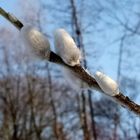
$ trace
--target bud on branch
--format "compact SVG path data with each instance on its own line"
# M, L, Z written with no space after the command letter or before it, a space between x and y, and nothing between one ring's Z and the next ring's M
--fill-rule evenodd
M29 25L26 25L22 27L20 31L20 35L22 36L20 36L23 41L24 45L29 48L32 52L30 53L33 53L42 58L49 59L50 55L50 44L47 38L40 32L36 29Z
M97 71L95 75L95 78L97 82L101 88L104 92L106 94L110 96L114 96L118 94L119 94L119 90L118 85L116 82L106 75L98 71Z

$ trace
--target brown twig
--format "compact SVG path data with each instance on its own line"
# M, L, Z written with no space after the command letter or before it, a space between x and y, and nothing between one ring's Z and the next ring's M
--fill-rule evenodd
M23 24L13 15L7 12L3 9L0 7L0 14L14 25L16 28L20 30L23 26Z
M83 67L79 65L72 67L64 63L64 62L58 55L51 51L49 60L48 61L61 65L69 69L70 70L78 77L88 84L90 88L93 88L101 92L103 92L102 90L94 78L95 77L93 77L88 73L87 73ZM140 105L137 104L131 100L126 96L122 95L124 94L120 92L120 93L114 96L111 96L111 97L124 107L125 107L137 114L140 115ZM0 9L0 14L13 24L16 28L20 30L23 26L23 24L14 16L9 13L8 13L1 8Z

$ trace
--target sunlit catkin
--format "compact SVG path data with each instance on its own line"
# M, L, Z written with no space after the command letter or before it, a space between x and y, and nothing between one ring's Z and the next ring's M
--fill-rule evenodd
M74 66L80 64L81 57L81 53L79 49L76 45L74 41L70 35L63 29L57 29L54 34L55 42L54 41L56 53L62 58L65 63L71 66Z
M28 47L32 52L33 53L38 56L42 58L44 58L49 59L50 53L50 44L48 40L43 34L33 27L29 25L25 25L20 31L22 42L23 40L24 45Z
M97 71L95 75L95 78L100 87L103 91L105 93L110 96L113 96L119 94L119 90L118 85L115 81L106 75L98 71Z

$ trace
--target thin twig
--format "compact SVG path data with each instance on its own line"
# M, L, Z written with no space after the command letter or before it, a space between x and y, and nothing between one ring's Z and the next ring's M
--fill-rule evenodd
M95 77L93 77L88 73L87 73L83 67L79 65L72 67L64 63L64 62L58 55L51 51L49 60L48 61L61 65L67 68L73 72L74 72L74 74L88 84L90 88L93 88L101 92L103 92L102 90L94 78ZM112 96L112 98L124 107L125 107L137 114L140 115L140 105L137 104L131 100L126 96L122 95L124 94L120 92L120 93L114 96ZM1 8L0 9L0 14L13 24L16 28L20 30L23 26L23 24L14 16L9 13L8 13L4 10Z
M23 26L23 24L13 15L7 12L3 9L0 7L0 14L6 19L13 24L16 28L20 30Z

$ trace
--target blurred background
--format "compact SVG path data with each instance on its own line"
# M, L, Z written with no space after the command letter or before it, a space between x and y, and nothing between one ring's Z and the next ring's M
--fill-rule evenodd
M95 91L87 91L75 92L65 81L61 68L57 65L40 60L37 58L31 58L30 53L27 52L26 48L22 45L18 30L10 23L0 16L0 140L140 140L140 117L136 115L128 110L123 108L101 94ZM139 73L140 69L140 8L140 0L124 0L120 1L116 0L108 0L104 1L100 0L39 0L0 0L0 7L13 14L25 24L31 24L40 30L43 34L47 36L50 41L52 50L54 50L54 43L53 33L58 28L64 28L70 33L81 50L83 55L83 65L92 75L98 70L107 74L119 83L121 91L137 103L140 104L140 77Z

